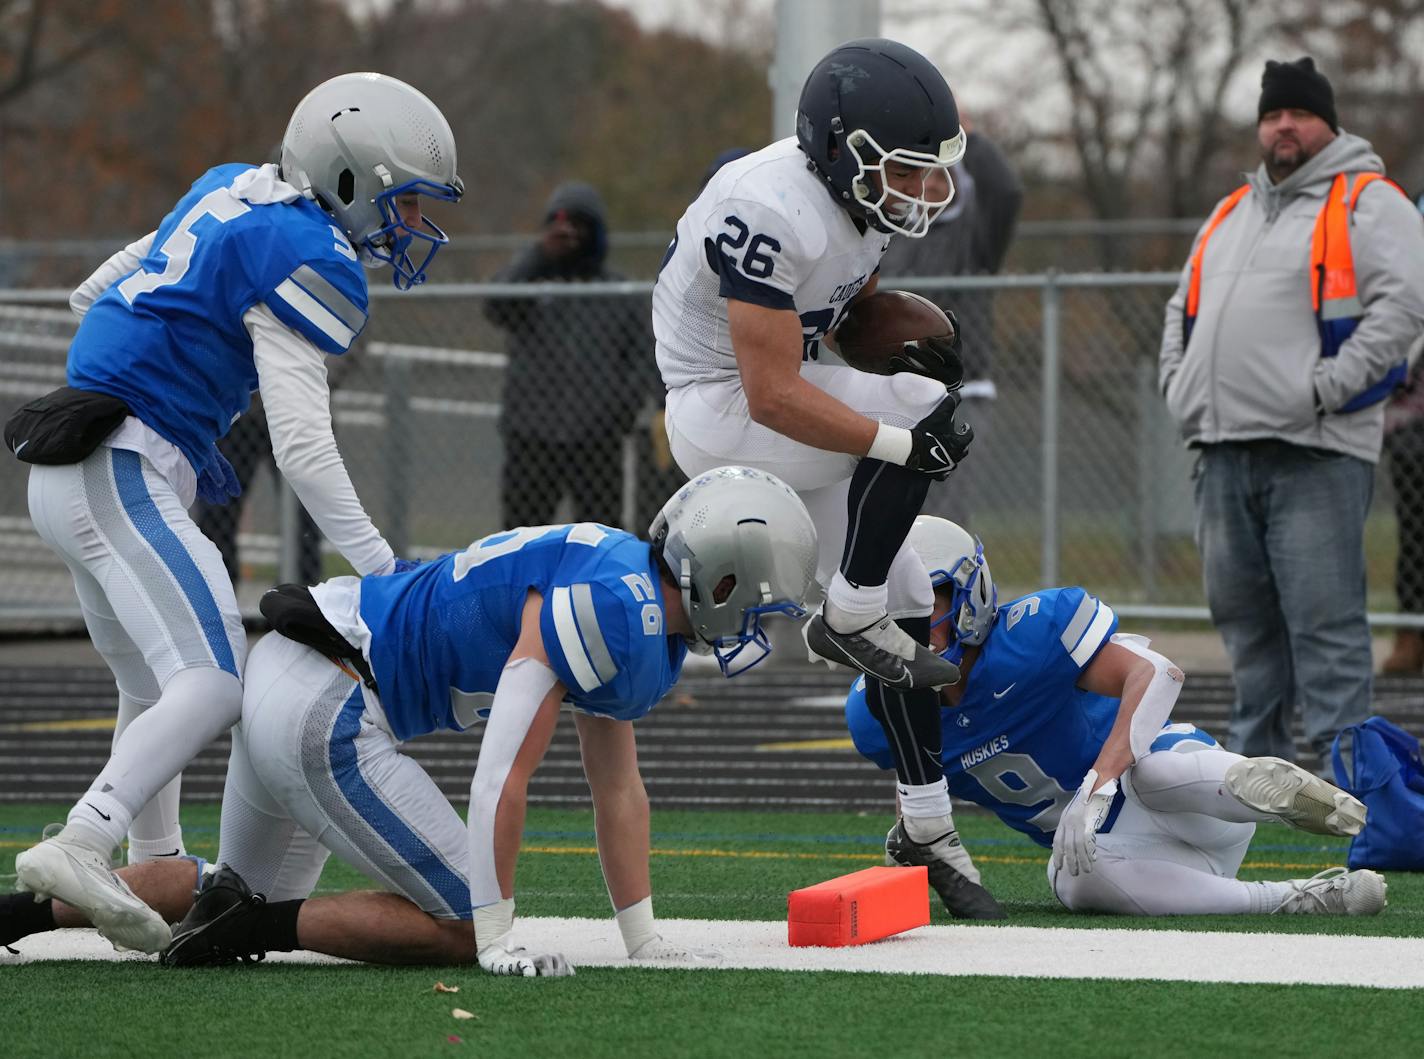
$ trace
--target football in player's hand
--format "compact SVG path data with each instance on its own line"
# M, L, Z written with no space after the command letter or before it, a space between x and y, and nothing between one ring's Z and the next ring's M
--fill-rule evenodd
M939 377L940 371L925 370L926 365L916 364L915 347L921 344L946 349L957 349L957 331L951 316L928 299L906 291L888 290L876 292L857 301L848 311L835 332L835 344L841 358L851 367L874 374L890 375L904 370Z

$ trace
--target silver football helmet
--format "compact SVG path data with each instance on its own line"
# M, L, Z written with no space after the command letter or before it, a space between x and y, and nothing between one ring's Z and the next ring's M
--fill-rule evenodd
M770 644L760 624L763 615L778 613L800 618L816 575L818 553L816 529L802 501L783 481L764 471L730 465L709 471L691 480L669 499L648 529L651 542L681 586L683 605L694 630L689 649L714 654L727 677L744 671L770 654Z
M951 600L949 612L936 623L951 621L951 638L945 655L955 662L964 647L981 645L988 636L997 615L997 593L981 541L953 522L939 517L920 515L913 523L908 540L925 566L935 587L951 585Z
M414 193L453 203L461 198L465 189L456 171L456 151L452 131L439 109L422 93L400 80L376 73L349 73L330 79L310 91L294 110L281 144L282 176L336 220L368 265L391 264L395 287L405 289L425 281L425 271L448 236L427 218L419 228L407 228L394 204L396 196ZM428 247L419 265L412 263L410 247L423 243Z

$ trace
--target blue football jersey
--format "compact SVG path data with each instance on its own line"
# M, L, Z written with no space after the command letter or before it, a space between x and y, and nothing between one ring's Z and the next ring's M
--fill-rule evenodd
M1051 845L1058 818L1090 769L1115 720L1120 700L1087 692L1075 686L1083 670L1117 629L1118 621L1112 609L1080 588L1055 588L1025 596L1004 605L967 678L959 708L942 710L943 766L951 794L992 809L1005 823L1045 846ZM883 730L866 705L863 678L855 683L846 704L847 721L857 749L885 769L895 765Z
M368 296L364 271L344 234L316 204L302 197L291 203L251 203L232 192L233 181L254 167L232 163L209 170L189 190L159 226L151 248L137 270L116 281L91 305L68 352L68 384L121 397L139 419L180 449L199 473L211 462L214 443L246 408L257 381L252 342L241 318L253 305L264 302L280 320L328 353L343 354L366 323Z
M666 634L661 582L650 545L625 532L589 523L530 527L494 534L406 573L365 577L361 583L360 614L371 635L369 660L393 734L403 740L444 728L462 730L487 713L502 671L518 637L524 603L531 588L543 597L540 619L543 646L574 707L617 720L633 720L646 715L677 681L686 652L684 639Z

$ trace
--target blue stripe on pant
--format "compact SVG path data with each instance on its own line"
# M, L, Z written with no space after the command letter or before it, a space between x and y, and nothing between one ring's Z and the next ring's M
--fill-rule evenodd
M361 819L371 826L402 860L420 875L440 896L457 916L468 918L471 913L469 882L450 868L441 857L402 820L369 784L360 769L355 741L364 709L364 701L358 684L344 704L334 724L329 745L329 761L332 774L342 794Z
M222 614L201 571L181 540L167 523L151 496L143 476L142 457L137 452L121 449L110 449L115 483L119 496L129 520L172 575L193 609L215 661L222 670L238 676L237 667Z

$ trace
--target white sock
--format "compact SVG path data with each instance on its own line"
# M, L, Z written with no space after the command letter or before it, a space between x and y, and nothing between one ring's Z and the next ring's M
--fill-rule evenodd
M945 779L941 777L938 781L923 785L897 785L900 812L911 840L920 843L931 841L953 829L950 799Z
M135 816L153 800L203 748L241 719L242 690L239 678L211 666L180 671L169 680L158 701L131 722L116 740L108 763L69 815L68 825L77 828L90 844L106 854L121 843Z
M129 841L128 864L140 863L155 856L172 855L176 848L180 857L184 853L179 816L181 781L181 775L162 788L133 818L128 835ZM134 698L121 692L114 741L115 745L131 723L155 703Z
M850 583L838 570L833 576L827 589L824 613L827 624L832 630L843 633L857 631L871 625L887 613L888 603L888 585L868 586L857 586Z
M134 865L154 860L186 856L181 830L176 830L169 835L158 839L135 839L131 828L128 847L127 864Z
M124 804L102 788L108 785L97 783L72 807L68 815L64 832L65 837L76 839L107 858L116 847L121 845L131 820L131 814Z
M1267 914L1274 913L1292 891L1288 882L1262 881L1249 883L1251 890L1251 912L1255 914Z

